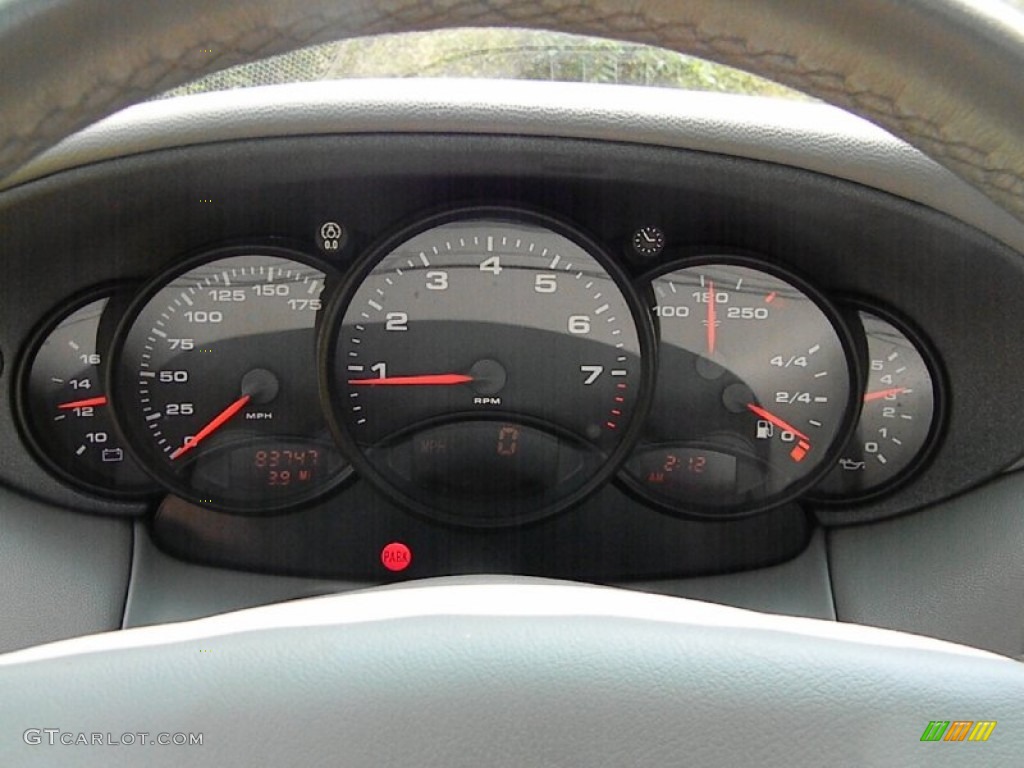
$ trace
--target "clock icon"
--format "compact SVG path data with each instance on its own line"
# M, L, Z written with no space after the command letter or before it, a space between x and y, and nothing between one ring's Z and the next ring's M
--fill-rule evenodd
M661 253L665 245L666 240L664 232L658 226L644 226L637 229L633 236L632 241L633 249L640 255L649 257L656 256Z

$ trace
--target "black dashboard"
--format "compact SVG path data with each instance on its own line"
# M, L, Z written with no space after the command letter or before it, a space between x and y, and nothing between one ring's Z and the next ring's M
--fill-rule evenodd
M816 528L876 521L922 509L997 476L1023 453L1024 413L998 405L1018 390L1024 344L1016 308L1024 271L1014 251L949 216L869 187L786 165L699 151L565 137L420 133L249 137L148 151L64 171L5 191L0 217L8 278L1 282L0 481L47 502L90 513L141 516L161 549L187 560L241 569L311 577L386 580L462 573L501 572L606 581L727 573L788 561L803 551ZM170 305L161 291L190 286L213 303L188 308L191 324L222 326L235 351L192 332L170 332L184 356L147 365ZM417 287L386 301L384 291L423 244L452 225L471 238L471 261L412 264ZM63 320L90 306L96 348L53 361L40 354ZM239 426L240 444L224 440L229 458L204 471L161 470ZM361 438L349 398L396 423L371 440ZM147 454L148 421L168 421L168 404L181 427ZM357 328L350 307L381 304L377 331ZM416 338L416 309L444 294L443 308ZM566 283L602 281L576 299L551 290L556 277ZM179 388L156 407L149 404L149 381ZM591 339L591 325L615 315L607 340ZM866 473L870 464L879 480L852 484L835 473ZM485 288L515 277L520 287L489 295ZM398 428L412 430L403 450L390 449ZM101 431L94 420L108 407L117 414ZM284 325L261 337L259 316ZM92 463L74 470L78 447ZM577 262L555 260L554 243ZM870 344L882 337L890 344L881 355ZM875 412L868 433L855 430ZM146 471L125 470L135 457ZM357 359L362 342L375 354ZM531 243L544 259L532 264Z

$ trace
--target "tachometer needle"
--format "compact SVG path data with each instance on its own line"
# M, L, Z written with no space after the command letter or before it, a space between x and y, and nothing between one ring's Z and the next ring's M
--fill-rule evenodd
M809 437L786 422L768 411L752 403L748 403L747 408L759 417L767 421L785 431L790 432L797 437L805 441L810 441Z
M714 282L709 280L709 286L707 296L707 316L706 320L707 328L707 346L709 354L714 354L715 350L716 336L716 324L717 320L716 315L715 292Z
M67 410L79 408L103 406L107 404L107 396L100 396L92 398L79 400L63 403L58 405L58 409L63 410Z
M457 374L430 374L428 375L396 376L379 378L349 379L347 384L358 386L447 386L469 383L475 380L472 376Z
M169 455L171 459L175 460L197 446L202 441L219 429L247 405L252 397L247 394L240 397L221 412L189 440Z
M898 387L864 394L863 402L870 402L876 400L883 399L889 396L902 394L908 390L902 387Z

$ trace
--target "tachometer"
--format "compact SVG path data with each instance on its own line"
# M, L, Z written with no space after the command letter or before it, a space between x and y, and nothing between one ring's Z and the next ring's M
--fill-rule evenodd
M369 256L330 309L325 324L323 384L335 431L359 472L408 507L453 523L499 525L547 515L581 498L613 471L643 417L652 331L625 280L592 243L557 222L536 216L493 209L475 209L434 218L400 235Z
M651 412L638 445L625 467L624 479L635 490L672 511L712 514L747 512L778 504L802 491L829 469L856 416L857 381L849 331L828 304L794 277L743 259L714 257L676 265L649 278L654 314L660 336L658 378Z
M230 511L253 512L276 510L311 498L340 481L346 465L334 444L318 404L315 365L316 321L326 277L324 270L300 254L278 247L234 249L210 254L155 281L128 312L115 345L110 387L117 421L141 462L160 482L185 499Z

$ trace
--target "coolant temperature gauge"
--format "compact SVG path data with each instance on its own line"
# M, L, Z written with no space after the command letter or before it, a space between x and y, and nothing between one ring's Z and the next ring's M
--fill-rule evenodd
M105 353L103 337L109 340L115 319L107 312L112 295L107 291L101 294L94 293L71 305L71 311L59 317L42 329L31 346L21 378L20 409L25 433L31 445L57 476L90 490L116 497L137 497L154 490L155 486L127 452L114 431L101 371Z
M838 459L835 467L814 490L813 495L820 501L855 501L887 491L908 477L925 459L936 428L939 393L932 363L924 348L892 323L872 312L861 310L859 314L867 337L869 358L868 375L860 418L855 432Z

